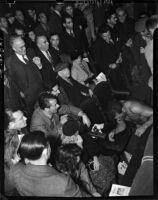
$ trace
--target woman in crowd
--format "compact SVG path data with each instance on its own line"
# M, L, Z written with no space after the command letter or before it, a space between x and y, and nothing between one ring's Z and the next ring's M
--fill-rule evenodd
M57 151L56 160L56 168L62 173L71 175L73 179L85 189L91 194L95 197L99 197L101 196L96 190L93 185L91 181L87 170L83 162L82 162L80 157L81 157L82 150L78 145L71 143L73 144L66 144L59 147Z

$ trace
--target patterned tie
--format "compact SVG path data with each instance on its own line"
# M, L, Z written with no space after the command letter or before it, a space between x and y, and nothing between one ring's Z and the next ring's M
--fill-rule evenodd
M29 61L26 57L25 59L25 55L22 56L25 63L28 64L29 62Z
M52 65L53 71L54 69L54 63L50 54L49 51L46 51L47 57L49 61Z
M70 30L70 34L72 37L76 37L75 36L73 32L73 30Z

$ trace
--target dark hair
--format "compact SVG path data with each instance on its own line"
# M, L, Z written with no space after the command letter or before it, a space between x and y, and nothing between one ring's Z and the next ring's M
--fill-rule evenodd
M56 80L52 81L47 81L44 85L45 90L47 91L51 91L54 86L59 85L58 81Z
M100 35L109 31L110 31L109 27L106 25L102 26L101 26L98 31L98 32Z
M106 21L111 18L112 15L115 14L116 14L116 12L114 8L109 9L106 13L105 11L105 21Z
M14 118L12 114L14 113L12 112L16 112L19 110L12 110L8 108L6 108L4 114L4 130L7 130L9 125L9 123L14 121Z
M66 19L69 18L71 18L72 20L72 18L69 14L65 13L62 18L62 23L66 23Z
M82 59L83 55L78 51L73 51L75 52L71 53L71 60L73 61L79 57L79 55Z
M26 158L32 160L38 160L41 156L43 151L48 145L49 144L47 139L46 138L44 133L40 131L36 131L29 133L25 135L24 135L22 139L19 147L18 152L22 160L24 160Z
M151 16L148 20L147 18L146 25L147 30L151 29L155 29L158 24L158 15L155 15Z
M59 33L55 32L52 32L50 36L50 38L55 35L59 35L58 36L60 39Z
M114 101L109 102L108 105L108 110L111 114L112 116L112 118L114 118L116 113L121 113L122 111L122 104L119 102L114 100Z
M70 143L72 144L67 144L60 146L57 150L55 158L55 165L58 171L59 170L61 172L68 174L69 174L74 177L76 176L76 174L78 167L77 156L81 156L82 150L78 145L74 144Z
M52 99L53 99L57 100L56 96L53 95L46 92L42 92L39 96L38 99L38 101L40 108L44 110L45 108L49 108L50 106L49 100Z

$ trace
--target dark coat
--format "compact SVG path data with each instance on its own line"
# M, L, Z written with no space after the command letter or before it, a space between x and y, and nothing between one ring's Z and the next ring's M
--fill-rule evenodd
M88 98L86 97L85 96L81 94L81 92L88 93L88 89L87 87L82 85L73 79L71 77L71 81L73 84L72 86L71 84L67 82L63 79L61 77L57 77L57 81L58 80L60 85L64 90L66 93L69 99L73 104L73 105L78 106L82 103L80 102L82 102Z
M47 25L47 29L46 31L40 23L34 30L34 32L36 36L40 36L43 35L47 37L48 40L50 36L51 31L50 33L50 29L49 25Z
M50 13L49 18L49 23L48 21L50 28L51 32L54 32L60 34L62 30L62 19L57 13L53 11L53 12Z
M62 44L64 53L68 53L66 54L70 55L75 52L83 53L84 51L84 46L82 37L82 33L81 32L77 27L73 30L75 37L72 36L65 31L67 30L63 30L60 35L60 43Z
M10 76L11 78L14 82L19 90L23 92L25 96L25 100L28 105L29 108L31 109L36 101L39 94L42 91L43 87L43 82L39 71L36 65L30 59L28 64L24 64L16 55L17 54L13 54L13 55L7 58L5 62L7 68Z
M29 164L27 165L21 164L23 163L19 163L15 165L14 165L12 169L10 170L11 178L13 186L14 187L16 186L18 191L21 196L35 196L66 197L80 197L89 196L80 190L80 188L73 181L70 177L61 173L60 173L53 168L49 166L43 165L38 166Z
M36 50L36 54L41 60L42 65L42 69L40 70L41 72L44 83L46 83L48 81L54 81L56 77L57 73L56 75L56 72L54 72L52 66L53 66L54 68L54 64L52 65L52 63L48 61L48 60L41 51L37 48ZM51 51L49 51L50 55L51 53ZM51 54L52 57L53 59L53 57ZM53 62L54 63L54 59Z

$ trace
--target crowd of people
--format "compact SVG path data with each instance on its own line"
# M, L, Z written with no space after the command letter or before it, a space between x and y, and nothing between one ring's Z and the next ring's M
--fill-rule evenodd
M108 196L112 183L118 183L118 171L117 166L121 154L125 149L130 138L134 134L140 138L149 130L152 136L153 114L153 41L154 31L158 26L158 15L142 12L137 19L131 18L123 5L105 4L99 2L94 5L87 3L49 3L49 12L38 10L30 4L25 10L20 4L0 17L0 28L4 37L4 130L4 187L6 196L40 196L63 197L95 197ZM114 173L107 183L104 183L107 175L108 171ZM110 168L106 170L106 163L102 161L108 157L110 161ZM91 174L96 171L97 177ZM103 178L97 182L96 178Z

